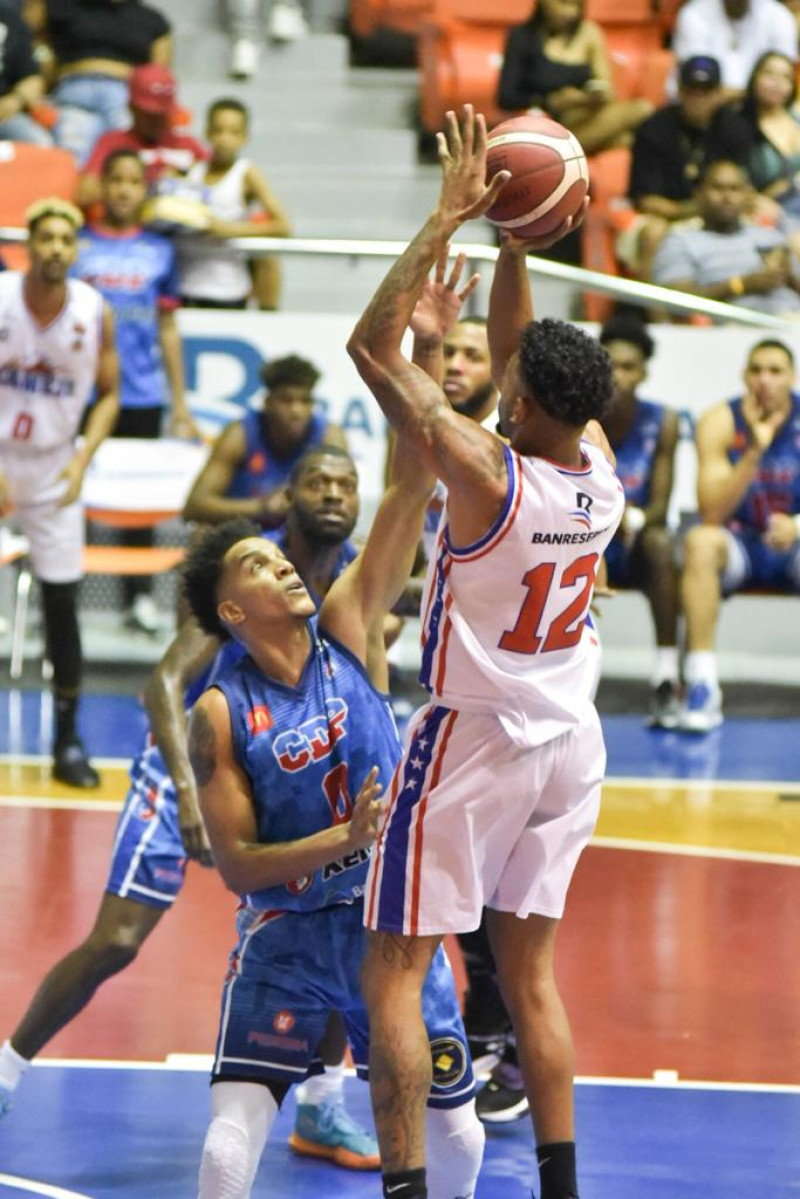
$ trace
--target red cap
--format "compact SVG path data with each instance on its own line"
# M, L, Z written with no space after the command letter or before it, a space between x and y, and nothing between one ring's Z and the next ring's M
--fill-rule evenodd
M149 113L167 115L172 113L175 104L176 82L172 72L164 66L150 63L138 66L132 72L129 79L129 99L132 106Z

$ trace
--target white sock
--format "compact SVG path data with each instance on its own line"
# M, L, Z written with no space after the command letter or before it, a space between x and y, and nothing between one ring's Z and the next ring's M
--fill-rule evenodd
M23 1057L13 1049L8 1039L0 1048L0 1085L11 1091L15 1090L24 1074L32 1063Z
M428 1107L426 1113L426 1156L428 1193L431 1199L473 1199L483 1156L485 1132L475 1112L474 1100L455 1109L436 1109Z
M652 686L657 687L663 682L677 683L679 675L679 655L676 645L667 647L657 647L656 654L656 660L652 680Z
M716 655L713 651L691 651L686 655L685 664L686 681L691 685L697 683L705 683L711 687L718 686L717 662Z
M254 1179L267 1138L278 1111L278 1105L270 1091L262 1085L246 1082L220 1082L211 1087L212 1120L207 1131L200 1168L198 1199L249 1199Z
M345 1074L344 1061L336 1066L325 1065L325 1073L312 1076L296 1088L296 1099L298 1104L317 1106L328 1100L335 1099L342 1093Z

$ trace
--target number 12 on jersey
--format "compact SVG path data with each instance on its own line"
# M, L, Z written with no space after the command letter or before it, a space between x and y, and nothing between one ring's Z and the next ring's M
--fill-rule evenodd
M595 553L578 558L566 567L553 588L558 567L556 563L542 563L526 572L522 580L527 592L513 628L504 632L499 642L499 648L524 655L566 649L577 645L581 638L584 620L594 584L599 555ZM539 627L551 592L573 587L582 581L583 585L574 597L544 630Z

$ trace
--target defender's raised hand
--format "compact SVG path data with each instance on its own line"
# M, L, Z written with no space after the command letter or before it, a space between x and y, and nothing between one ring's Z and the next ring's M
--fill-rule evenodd
M445 131L437 134L438 157L443 171L443 177L438 209L446 223L456 226L481 216L492 206L505 183L512 177L509 171L498 172L487 186L485 178L486 172L487 136L485 117L481 114L475 114L472 106L468 104L464 107L461 126L452 110L445 114Z
M445 279L450 246L446 245L437 260L434 274L426 282L411 317L410 327L416 338L424 342L440 342L457 323L463 303L474 290L480 279L480 274L473 274L460 291L459 286L466 262L466 255L459 253L447 279Z

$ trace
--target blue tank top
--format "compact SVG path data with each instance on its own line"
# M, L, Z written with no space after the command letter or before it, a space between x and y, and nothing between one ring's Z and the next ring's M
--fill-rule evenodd
M234 756L250 781L256 813L259 841L272 844L300 839L350 819L353 800L372 766L379 767L379 781L387 792L400 752L400 744L388 696L375 691L362 665L345 647L316 630L314 619L308 623L313 645L298 687L287 686L264 675L248 655L214 682L226 697L230 712ZM370 853L366 850L353 851L309 876L241 897L245 903L257 909L307 911L353 901L362 896Z
M627 504L640 508L646 508L650 501L650 489L652 469L665 414L664 406L655 402L637 399L634 421L622 442L612 447L616 456L616 471L623 488Z
M289 456L278 458L264 436L264 429L261 412L251 410L242 421L246 444L245 456L226 493L229 498L253 498L282 486L288 482L294 464L308 448L322 443L328 423L321 413L313 412L305 438Z
M793 515L800 512L800 395L793 393L791 409L788 418L761 459L756 475L742 501L726 523L735 528L765 532L770 514L781 513ZM742 399L739 397L729 401L735 427L734 443L729 452L729 460L733 466L739 460L749 444L749 428L742 414Z

